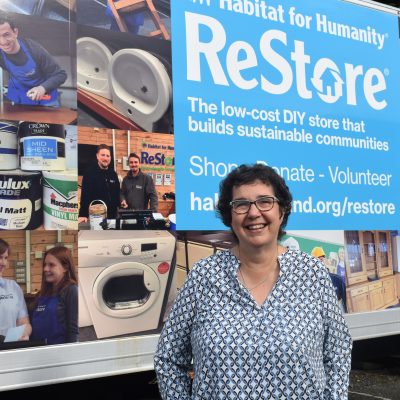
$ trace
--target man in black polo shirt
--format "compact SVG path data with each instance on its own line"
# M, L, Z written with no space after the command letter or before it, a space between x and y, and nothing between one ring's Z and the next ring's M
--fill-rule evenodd
M115 219L117 214L117 209L119 205L120 186L117 174L110 166L111 160L111 154L109 146L104 144L100 144L97 149L96 157L97 159L97 163L87 169L83 176L82 183L80 205L78 223L87 222L88 218L88 211L90 203L94 200L101 200L107 204L107 219Z

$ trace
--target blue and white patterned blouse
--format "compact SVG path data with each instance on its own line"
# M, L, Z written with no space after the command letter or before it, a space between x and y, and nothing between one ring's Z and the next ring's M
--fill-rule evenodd
M349 332L337 303L335 292L326 269L320 261L301 251L288 251L279 257L280 273L276 284L262 306L258 306L247 290L237 279L237 272L240 262L229 249L199 261L193 268L179 294L168 319L163 328L155 357L155 364L161 395L164 400L212 399L233 400L288 399L292 400L321 399L347 399L348 379L350 368L352 342ZM191 393L191 381L187 374L193 357L195 376Z

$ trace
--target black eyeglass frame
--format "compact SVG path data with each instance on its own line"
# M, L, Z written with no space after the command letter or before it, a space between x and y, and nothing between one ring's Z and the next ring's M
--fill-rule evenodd
M279 204L280 200L276 197L275 196L265 195L267 196L262 196L257 199L253 201L248 200L246 199L242 199L234 200L230 201L229 206L231 207L232 211L239 215L241 214L245 214L249 212L252 205L254 204L256 207L260 212L264 212L269 211L274 207L275 203ZM257 205L257 202L266 198L271 199L273 200L271 205L270 208L266 209L260 209L259 205ZM247 210L242 212L238 212L235 208L235 203L240 203L238 202L247 204L248 206Z

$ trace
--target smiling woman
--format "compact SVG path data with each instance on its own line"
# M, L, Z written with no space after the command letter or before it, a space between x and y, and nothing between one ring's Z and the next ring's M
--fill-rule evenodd
M37 296L31 318L32 324L32 332L31 339L40 340L46 340L47 344L55 344L78 341L78 299L77 278L70 250L62 246L57 246L47 251L44 256L41 288Z
M196 263L181 290L161 334L154 363L163 400L213 399L230 400L244 399L253 400L270 398L347 399L351 351L351 337L336 300L336 295L326 268L318 259L298 250L289 250L279 244L291 211L292 197L284 180L270 167L258 164L250 166L241 165L230 172L220 185L220 194L217 208L224 224L232 230L238 242L233 249L221 251ZM194 364L194 379L192 383L189 375L192 359Z

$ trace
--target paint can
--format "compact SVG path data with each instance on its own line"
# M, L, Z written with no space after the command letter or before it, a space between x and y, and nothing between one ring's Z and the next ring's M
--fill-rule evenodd
M7 230L32 230L38 228L42 223L43 216L42 207L42 197L41 172L27 172L18 170L0 171L0 229Z
M69 229L74 230L78 230L78 201L77 192L78 188L77 179L77 170L69 170L67 171L43 171L43 216L44 228L50 230L65 230Z
M18 121L0 121L0 170L12 170L18 168L17 139L17 135L19 123Z
M107 221L107 207L105 203L101 200L94 200L90 203L89 208L89 217L90 229L93 230L101 230L103 229L102 224Z
M21 122L18 129L19 145L21 170L37 170L60 171L65 170L65 132L64 125L30 122Z

